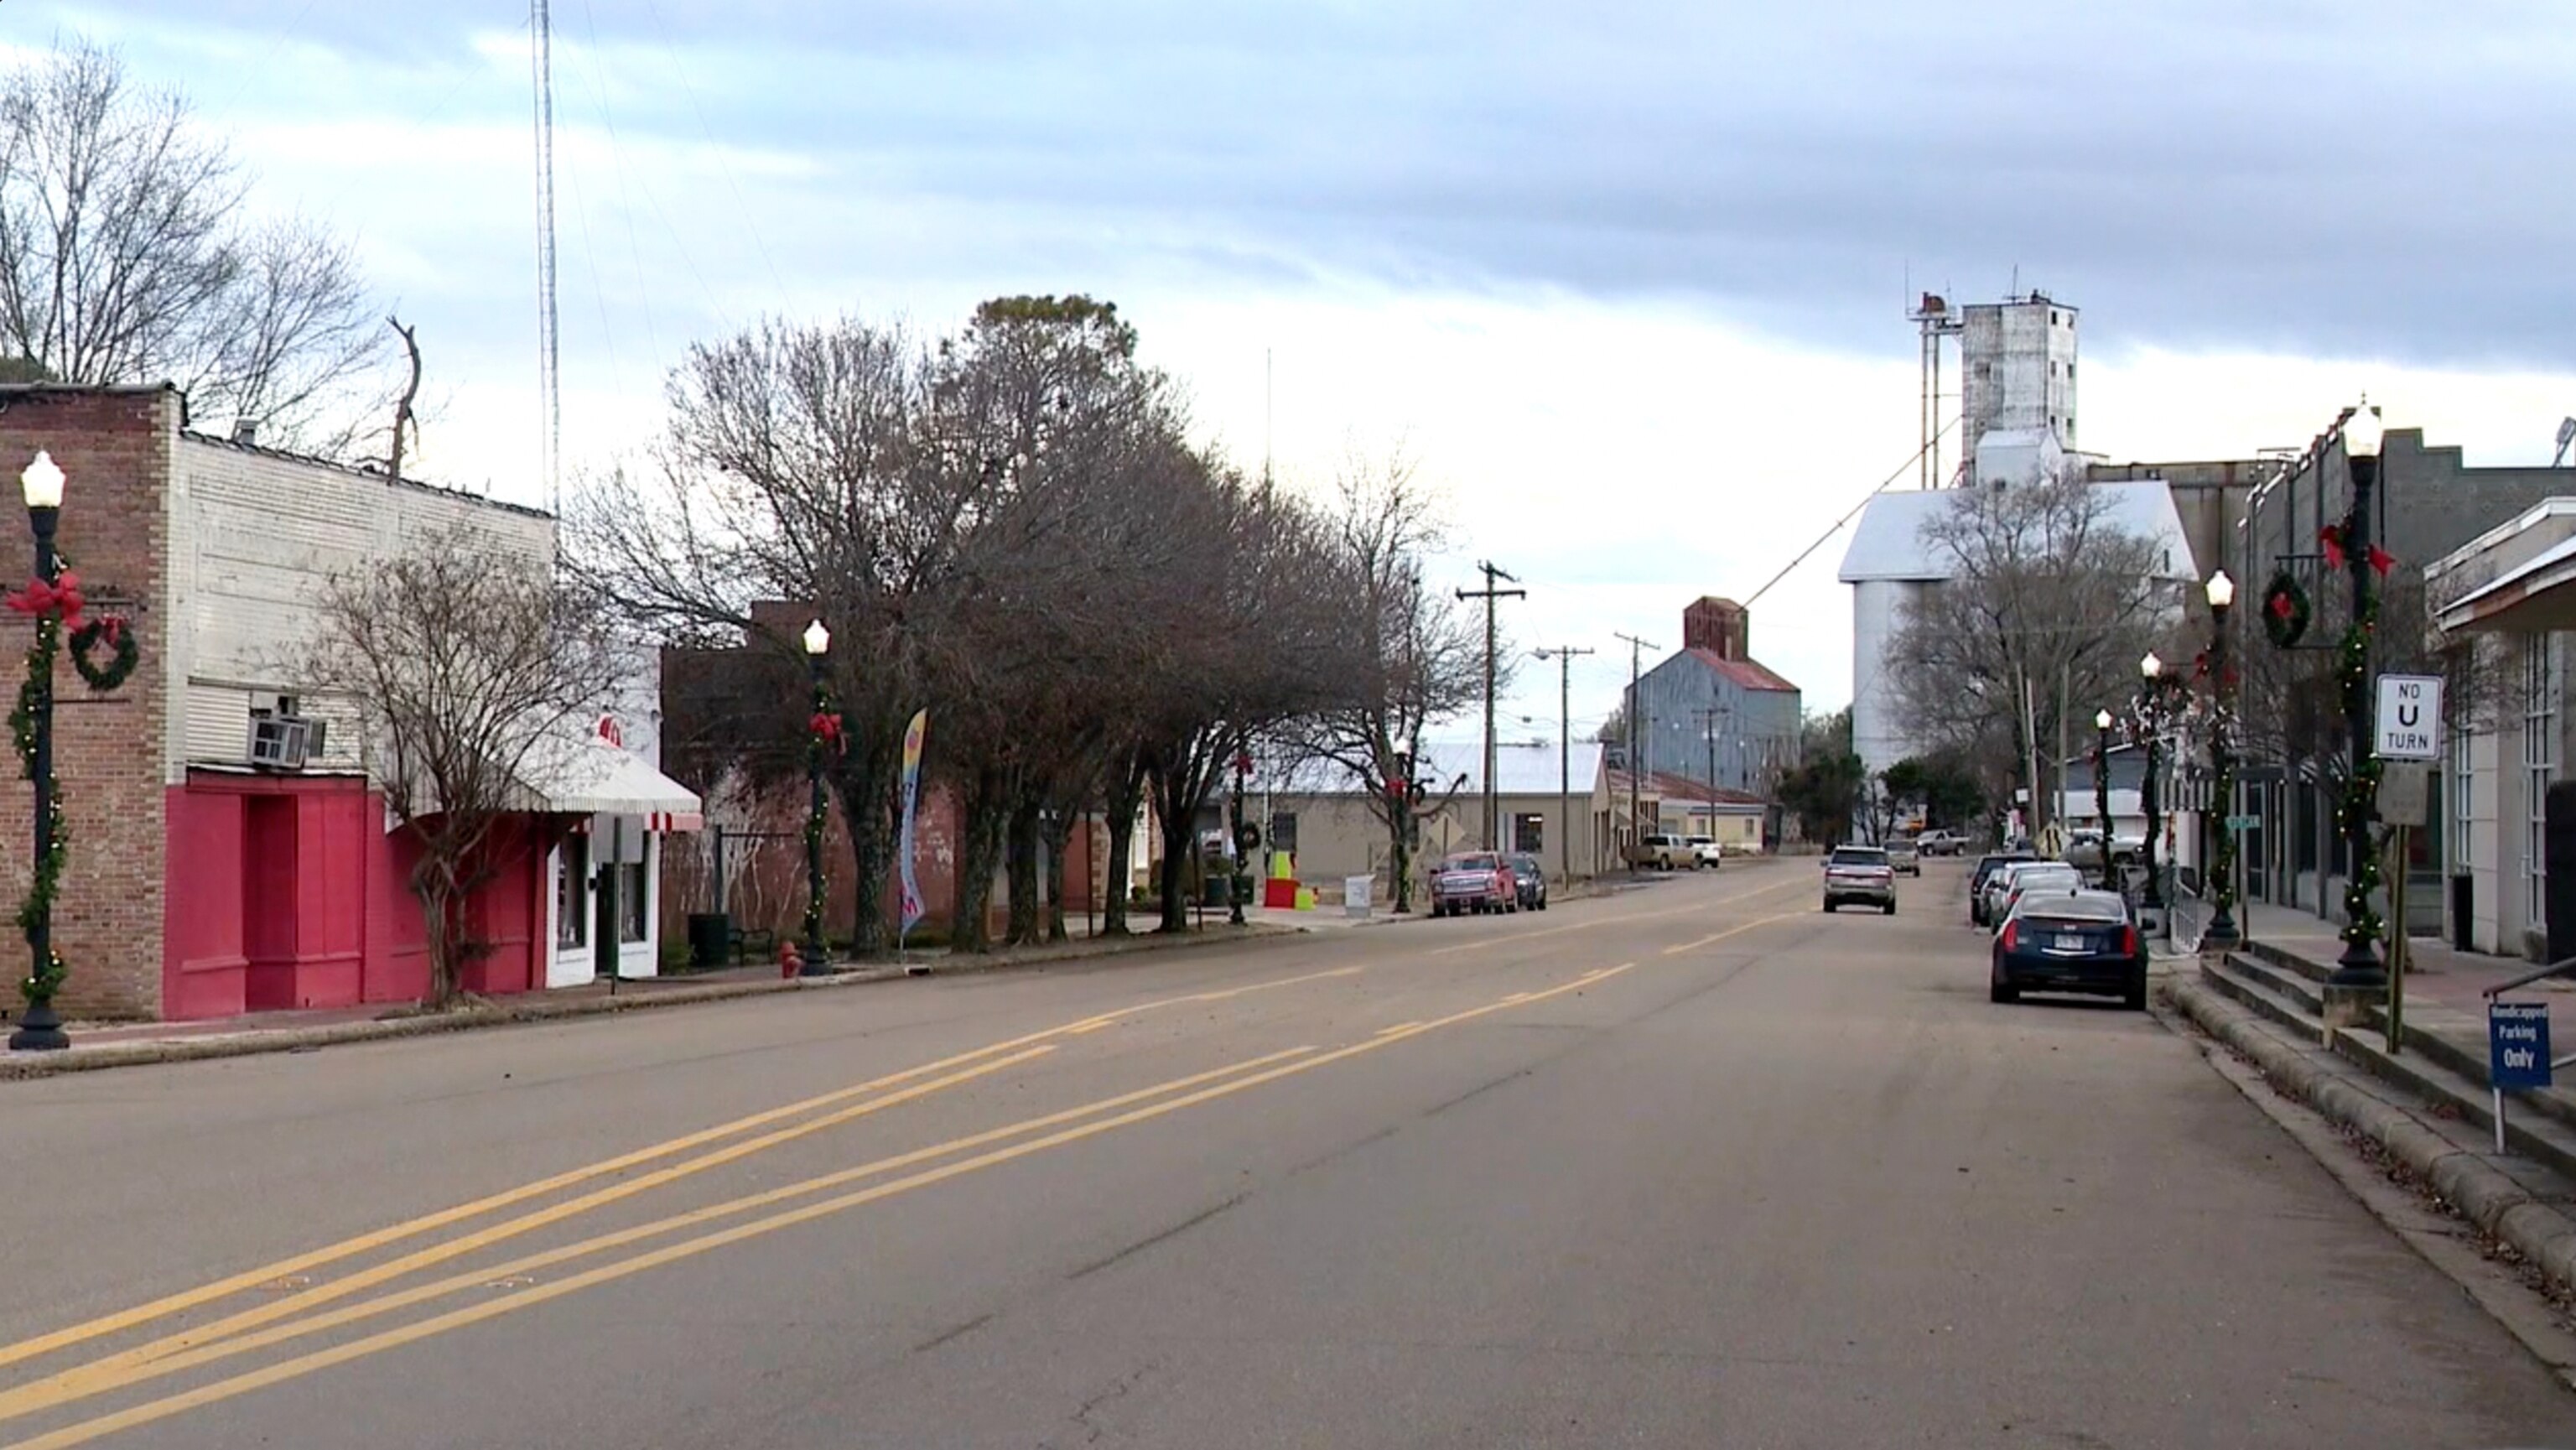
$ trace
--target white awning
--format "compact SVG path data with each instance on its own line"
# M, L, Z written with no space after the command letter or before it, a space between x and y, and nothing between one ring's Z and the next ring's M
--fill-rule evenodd
M2568 538L2441 609L2437 621L2445 633L2544 632L2576 629L2576 538Z
M648 829L660 831L696 831L704 826L700 797L655 768L641 756L593 736L575 743L545 742L531 752L521 771L534 801L533 809L562 814L644 817Z

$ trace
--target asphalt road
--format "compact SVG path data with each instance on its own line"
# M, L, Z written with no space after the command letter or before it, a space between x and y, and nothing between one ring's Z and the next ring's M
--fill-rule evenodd
M1964 927L1955 865L1906 883L1898 916L1819 914L1813 865L1770 862L1512 918L1409 924L1103 965L925 980L466 1036L1 1084L0 1442L28 1446L702 1447L1357 1446L2576 1446L2576 1401L2173 1036L2110 1005L1986 1002L1982 937Z

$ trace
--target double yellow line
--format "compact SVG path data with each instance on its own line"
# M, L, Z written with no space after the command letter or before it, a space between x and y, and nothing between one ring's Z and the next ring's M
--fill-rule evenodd
M297 1319L290 1316L752 1151L1039 1057L1053 1049L1040 1038L1098 1029L1126 1013L1090 1018L828 1094L436 1214L2 1350L0 1362L20 1360L158 1318L305 1268L319 1266L621 1167L630 1167L791 1113L894 1088L818 1119L526 1215L190 1331L172 1335L0 1394L0 1420L18 1418L482 1286L508 1289L495 1297L19 1441L15 1450L53 1450L73 1446L727 1246L1161 1116L1493 1013L1581 990L1632 968L1634 964L1592 970L1566 983L1422 1022L1402 1024L1333 1051L1295 1047L635 1226ZM686 1238L544 1284L520 1283L534 1271L898 1172L905 1176ZM1343 970L1142 1004L1129 1012L1350 974Z

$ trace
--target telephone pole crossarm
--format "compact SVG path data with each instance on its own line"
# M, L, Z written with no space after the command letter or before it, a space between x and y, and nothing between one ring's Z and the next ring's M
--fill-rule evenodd
M1476 566L1486 582L1481 590L1460 589L1455 592L1460 600L1482 599L1485 612L1484 724L1482 767L1482 809L1483 849L1494 851L1503 849L1499 831L1495 724L1498 638L1495 608L1497 599L1526 597L1525 589L1500 589L1497 580L1518 584L1517 577L1486 560Z

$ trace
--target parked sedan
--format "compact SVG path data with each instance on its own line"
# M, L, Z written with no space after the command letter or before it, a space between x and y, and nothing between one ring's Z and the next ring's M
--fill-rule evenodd
M1989 877L1985 889L1985 915L1991 929L1998 930L2009 915L2018 892L2028 886L2039 886L2049 890L2072 891L2087 886L2080 871L2060 861L2033 860L2007 864Z
M1896 912L1894 873L1885 850L1874 847L1843 847L1835 849L1825 864L1823 910L1830 913L1845 903L1876 905L1888 916Z
M1548 907L1548 890L1545 870L1536 856L1528 853L1515 853L1506 857L1515 881L1517 905L1519 909L1541 911Z
M1432 916L1441 917L1472 911L1478 913L1514 911L1518 909L1518 891L1512 869L1500 855L1490 852L1457 853L1444 859L1433 873L1431 885Z
M1995 1003L2014 1003L2025 990L2119 997L2130 1011L2143 1011L2147 1004L2148 959L2145 944L2123 898L2115 893L2085 890L2066 893L2026 894L1996 936L1992 950L1990 998Z
M2006 851L1986 854L1979 859L1973 870L1969 888L1971 925L1988 926L1986 887L1995 873L2012 864L2037 859L2029 852Z

